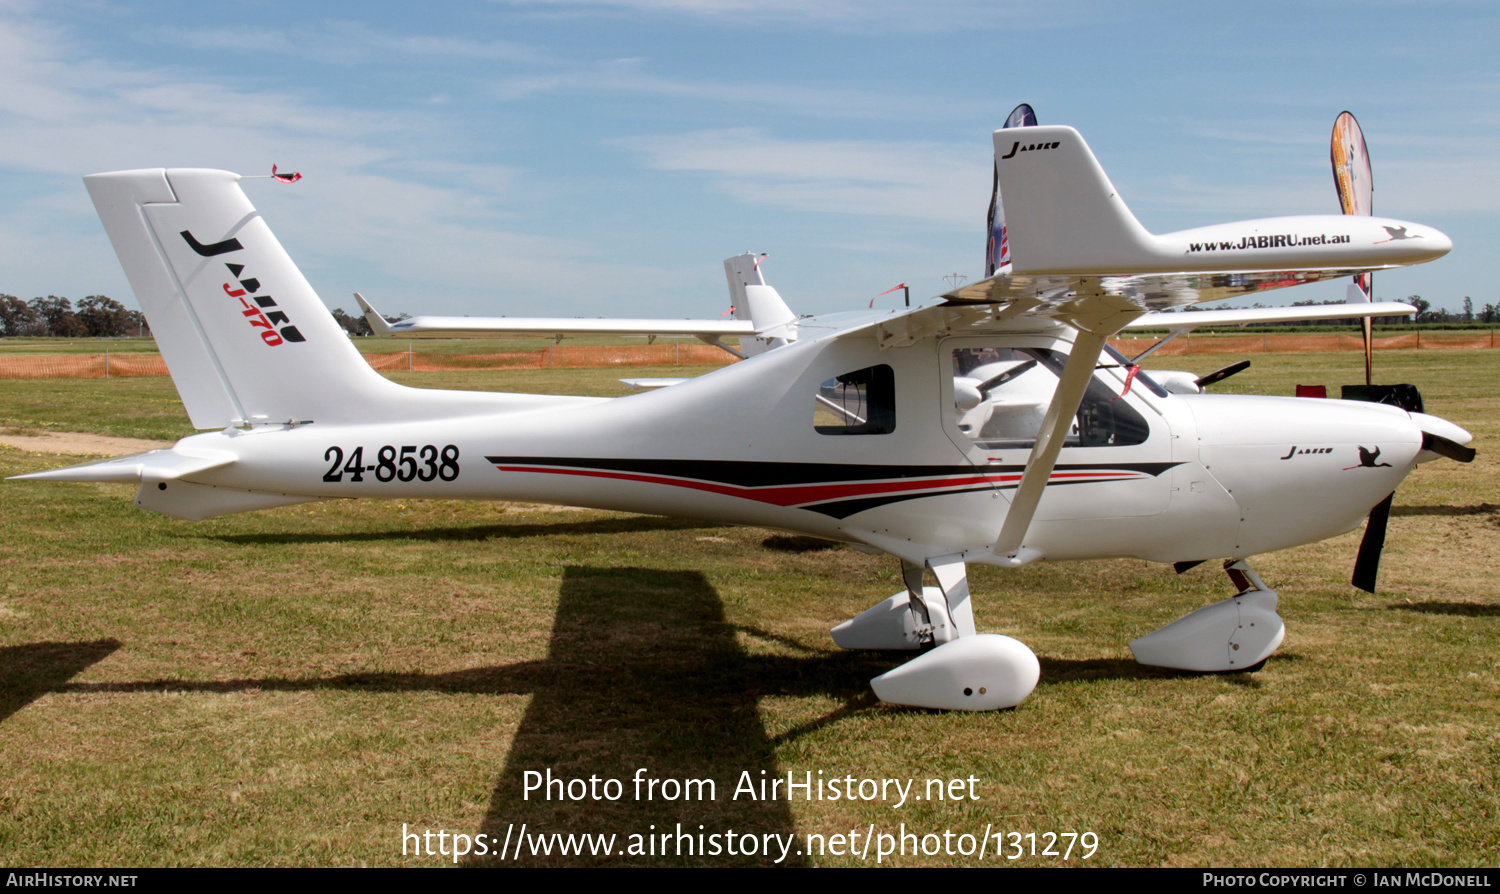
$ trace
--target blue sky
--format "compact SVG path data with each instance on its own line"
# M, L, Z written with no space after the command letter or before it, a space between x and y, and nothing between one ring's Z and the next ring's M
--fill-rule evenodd
M745 250L770 253L765 273L799 312L861 309L871 296L905 280L919 299L943 291L943 274L982 275L993 131L1017 102L1031 102L1041 121L1079 128L1142 223L1157 232L1269 215L1337 212L1327 144L1335 115L1348 108L1360 119L1375 166L1375 214L1432 224L1454 238L1455 251L1436 263L1375 277L1377 298L1420 294L1441 306L1500 301L1490 283L1500 237L1500 8L1490 3L953 2L682 0L497 0L493 2L318 4L0 0L0 293L133 298L79 179L87 172L184 165L265 174L273 163L306 174L295 186L253 180L246 190L328 305L350 308L357 289L387 312L533 315L714 316L727 305L721 259ZM1278 292L1280 300L1343 297L1342 284Z

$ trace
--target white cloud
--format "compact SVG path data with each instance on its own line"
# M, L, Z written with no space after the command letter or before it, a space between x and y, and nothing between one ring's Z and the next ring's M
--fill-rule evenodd
M380 293L382 277L398 281L408 300L419 287L435 302L423 307L387 301L393 311L462 312L483 296L516 296L509 313L526 313L523 301L550 300L573 312L596 311L600 281L613 281L627 288L674 282L674 274L641 264L621 264L605 256L586 236L559 238L517 232L519 211L509 201L521 171L511 166L425 158L413 133L428 139L465 123L462 113L446 119L426 109L369 111L329 106L297 92L232 87L203 76L88 57L57 28L0 12L0 126L0 168L27 198L0 214L5 291L99 292L102 271L124 298L123 280L103 238L78 239L98 227L78 177L95 171L158 166L219 167L249 173L268 173L272 162L309 173L297 186L247 183L247 190L303 267L321 271L320 281L331 304L347 304L350 286Z
M896 218L917 218L969 228L983 218L988 200L990 158L986 148L911 141L827 141L778 139L757 128L737 128L680 134L620 139L614 145L643 154L649 167L660 170L697 172L712 175L718 188L742 201L800 210Z
M1098 21L1104 17L1134 14L1115 5L1097 3L1092 0L1054 0L1046 5L1018 0L806 0L491 0L497 4L565 13L572 12L611 10L626 13L648 13L712 18L749 23L776 21L840 28L892 28L924 31L1046 28L1084 21Z
M979 103L888 90L846 89L764 81L753 83L734 83L702 78L668 77L648 70L649 60L626 57L501 78L491 88L492 95L507 102L545 93L570 92L594 94L605 92L703 101L719 111L740 109L747 115L783 113L824 117L858 117L877 120L936 115L939 111L956 119L986 114L989 110Z
M164 38L163 42L182 43L203 49L220 48L237 52L259 52L301 57L343 65L389 64L394 56L403 65L422 60L441 62L460 61L512 62L533 65L550 65L562 61L550 53L529 45L512 41L415 34L395 36L377 31L357 22L329 21L292 29L240 26L229 28L200 28L166 29L141 35L143 39Z

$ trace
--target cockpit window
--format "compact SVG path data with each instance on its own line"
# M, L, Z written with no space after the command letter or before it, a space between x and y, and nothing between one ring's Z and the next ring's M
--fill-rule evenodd
M952 356L954 381L954 407L958 428L980 448L988 450L1030 448L1035 441L1068 356L1048 349L977 347L954 349ZM1122 446L1143 443L1150 433L1147 421L1096 373L1090 382L1064 445L1071 447Z
M895 386L893 370L890 366L882 364L833 377L822 383L815 394L814 409L814 425L817 433L831 435L886 434L895 431Z

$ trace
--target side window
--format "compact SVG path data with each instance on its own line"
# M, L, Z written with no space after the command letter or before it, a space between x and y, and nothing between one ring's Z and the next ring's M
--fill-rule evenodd
M1066 360L1065 354L1043 348L956 348L952 354L954 382L954 412L958 428L980 448L988 450L1030 448L1035 441ZM1097 374L1089 384L1064 446L1123 446L1143 443L1149 435L1149 424L1128 402L1121 399Z
M894 375L891 366L882 364L837 376L822 383L814 396L814 426L818 433L828 435L886 434L895 431L895 390Z

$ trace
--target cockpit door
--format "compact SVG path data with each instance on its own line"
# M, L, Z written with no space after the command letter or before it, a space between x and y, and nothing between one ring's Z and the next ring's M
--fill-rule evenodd
M1166 422L1143 393L1152 390L1146 379L1136 375L1126 394L1126 376L1118 355L1105 354L1086 393L1035 516L1036 520L1151 516L1165 511L1170 500L1171 434ZM1062 340L1032 336L967 336L947 339L939 347L939 361L946 375L939 376L945 433L975 467L1007 494L1017 487L1071 347ZM1165 391L1150 397L1168 400Z

